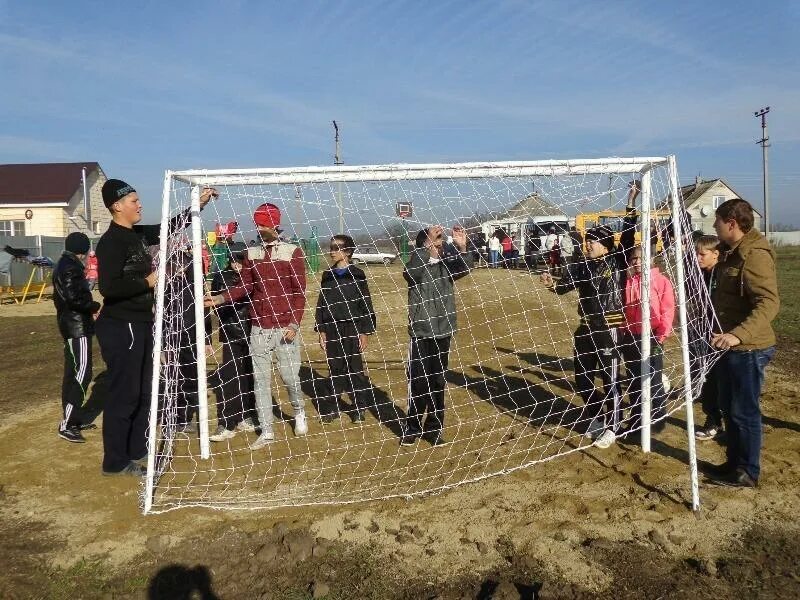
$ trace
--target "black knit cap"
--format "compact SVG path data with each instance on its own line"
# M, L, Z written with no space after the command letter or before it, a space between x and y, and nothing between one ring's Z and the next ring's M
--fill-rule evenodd
M65 239L65 250L75 254L87 254L90 248L90 240L84 233L78 232L72 232Z
M132 186L121 180L115 179L109 179L102 185L102 193L103 201L106 207L109 208L116 202L127 195L136 191Z
M606 247L608 251L612 251L614 247L614 233L608 226L598 226L587 230L585 237L586 241L594 240L598 241Z

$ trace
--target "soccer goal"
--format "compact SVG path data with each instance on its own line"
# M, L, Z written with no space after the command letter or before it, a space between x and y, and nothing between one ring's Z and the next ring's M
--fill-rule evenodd
M147 472L141 499L145 514L190 506L242 509L355 502L436 492L558 458L568 467L569 454L587 450L602 452L591 428L599 415L621 444L636 437L644 452L650 451L651 429L685 406L693 506L699 508L692 404L716 355L707 343L712 326L709 296L694 256L691 225L682 206L674 156L556 161L169 171L165 173L158 270L154 363ZM672 332L660 344L653 340L647 318L635 340L636 360L617 348L600 372L585 372L584 362L600 352L579 339L578 331L588 317L580 313L577 292L557 293L550 289L591 260L584 239L600 225L612 231L615 256L624 237L633 238L643 265L654 264L673 284L676 310ZM403 268L414 256L419 231L438 223L445 229L442 256L459 256L472 268L454 283L456 327L449 344L449 365L429 377L444 380L444 426L438 439L401 446L409 405L409 285ZM204 306L204 299L236 285L236 269L280 254L297 257L292 264L305 304L294 345L300 354L290 366L275 362L282 337L268 362L261 346L232 352L219 332L232 315ZM331 237L342 232L357 244L352 260L365 275L376 326L362 353L363 372L357 380L333 382L331 365L314 328L322 275L329 267ZM266 202L280 210L280 250L265 245L253 220L254 211ZM652 302L651 269L642 268L634 294L642 315L649 313ZM271 408L272 440L252 449L263 427L251 405L256 401ZM287 369L296 369L307 433L300 427ZM255 360L272 373L270 394L252 385ZM272 310L250 290L237 304L246 313ZM280 297L282 283L254 270L251 280ZM216 188L220 195L200 211L200 192L205 185ZM575 379L577 369L597 387L590 399ZM664 365L660 374L651 374L655 358Z

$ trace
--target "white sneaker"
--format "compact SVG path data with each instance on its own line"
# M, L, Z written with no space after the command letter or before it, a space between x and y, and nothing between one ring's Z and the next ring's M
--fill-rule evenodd
M596 416L590 423L584 435L586 438L593 439L597 438L603 431L605 425L604 420Z
M295 423L294 432L296 436L305 436L308 432L308 428L306 416L304 412L298 412L295 416Z
M603 433L593 444L599 448L604 449L611 447L610 446L615 443L616 437L613 431L607 428Z
M209 437L209 440L213 442L219 442L227 440L233 438L237 434L236 430L229 430L224 427L225 426L219 425L214 434Z
M250 445L250 449L259 449L271 443L274 439L274 433L270 430L262 430L261 435Z
M246 418L239 422L235 427L236 431L252 432L256 430L255 426L250 418Z

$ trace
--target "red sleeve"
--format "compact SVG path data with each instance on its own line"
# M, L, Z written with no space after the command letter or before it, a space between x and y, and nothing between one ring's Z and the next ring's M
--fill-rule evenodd
M237 301L252 292L253 286L253 263L247 258L245 258L242 263L242 268L240 272L240 284L234 287L232 287L222 294L226 302Z
M292 323L299 326L302 320L306 301L305 294L306 287L305 264L305 258L300 247L295 249L290 262L291 274L290 282L289 301L292 312Z
M668 278L663 277L660 293L660 312L658 321L653 328L656 339L661 342L671 334L673 326L675 313L675 301L673 285Z

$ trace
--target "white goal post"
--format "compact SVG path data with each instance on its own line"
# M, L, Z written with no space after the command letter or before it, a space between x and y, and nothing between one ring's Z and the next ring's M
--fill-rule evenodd
M685 405L692 508L700 509L692 403L714 358L714 351L694 352L709 330L709 298L693 256L692 233L681 199L675 156L566 160L166 171L163 186L147 472L141 495L144 514L191 506L234 509L348 502L429 493L522 468L592 446L584 433L584 405L572 380L581 356L572 347L572 330L578 318L576 296L550 294L539 285L540 259L545 256L543 222L558 227L558 240L569 233L562 225L590 212L613 224L633 177L642 189L636 201L637 231L644 266L656 260L672 280L676 299L675 335L664 345L664 373L672 375L674 389L657 421ZM349 232L357 241L396 252L409 241L409 230L437 224L466 223L475 263L470 278L455 283L458 325L447 371L446 413L455 425L444 425L452 441L446 449L419 445L407 451L392 436L404 426L400 417L393 424L379 405L365 423L326 422L318 392L331 363L309 338L324 262L320 239ZM215 267L209 235L216 223L237 222L239 231L228 238L248 247L262 244L251 218L256 207L269 201L280 208L284 235L304 251L308 271L305 314L299 336L303 400L310 423L307 437L294 436L280 406L289 406L277 380L267 401L278 419L274 442L262 449L248 449L238 425L228 441L211 443L213 415L221 423L226 381L220 379L222 350L206 335L209 312L204 306ZM402 255L389 267L362 264L374 299L378 329L363 356L374 397L400 415L411 392L405 385L410 357L402 352L408 341ZM637 344L642 363L626 367L629 383L634 369L641 382L640 396L629 395L630 408L641 418L623 417L630 430L640 430L642 451L651 451L651 391L662 383L651 381L651 321L644 319ZM506 223L517 255L496 269L486 248L486 223ZM641 270L641 312L651 314L651 269ZM396 202L414 203L414 222L395 216ZM215 187L221 194L201 212L200 194L203 187ZM533 213L543 205L550 222ZM337 231L343 213L347 232ZM216 405L208 403L211 390L217 397ZM187 398L196 398L196 407L186 406ZM186 258L184 270L174 265Z

